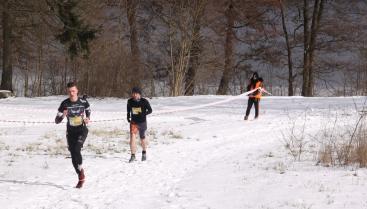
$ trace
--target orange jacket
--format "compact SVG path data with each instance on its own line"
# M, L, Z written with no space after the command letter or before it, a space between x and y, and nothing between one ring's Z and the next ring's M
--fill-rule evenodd
M260 99L262 95L262 93L259 89L258 91L256 91L248 96L251 98L253 98ZM263 83L261 81L257 81L255 84L255 86L253 85L251 85L251 89L249 90L257 89L255 88L263 87Z

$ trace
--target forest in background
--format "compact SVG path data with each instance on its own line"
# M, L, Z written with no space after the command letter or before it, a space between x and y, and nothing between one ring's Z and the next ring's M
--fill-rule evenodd
M237 94L245 90L249 78L255 70L264 78L266 89L275 95L338 96L367 95L367 38L366 34L367 18L367 2L363 0L221 0L214 1L205 0L1 0L0 31L0 51L1 89L14 91L17 96L33 97L65 94L66 82L76 81L81 92L94 97L127 97L133 86L140 86L146 96L173 96L203 94Z

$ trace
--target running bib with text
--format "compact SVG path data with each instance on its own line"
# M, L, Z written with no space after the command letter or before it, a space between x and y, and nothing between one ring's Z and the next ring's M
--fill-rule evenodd
M142 111L141 107L133 107L132 110L132 114L134 115L138 115L142 113Z
M76 116L72 117L69 117L69 124L72 126L79 126L83 124L83 120L82 116Z

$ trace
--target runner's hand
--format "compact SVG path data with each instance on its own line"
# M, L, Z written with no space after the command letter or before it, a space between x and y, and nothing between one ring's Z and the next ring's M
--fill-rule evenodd
M84 117L84 123L87 124L91 121L90 120L87 116L85 119Z
M67 116L68 112L68 110L64 110L63 113L63 117Z

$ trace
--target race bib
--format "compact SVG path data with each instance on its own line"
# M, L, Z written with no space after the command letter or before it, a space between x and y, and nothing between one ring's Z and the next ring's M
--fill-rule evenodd
M133 115L137 115L142 113L142 111L141 107L133 107L132 109L132 113Z
M69 117L69 122L70 126L79 126L83 124L83 118L80 116L76 116L72 117Z

